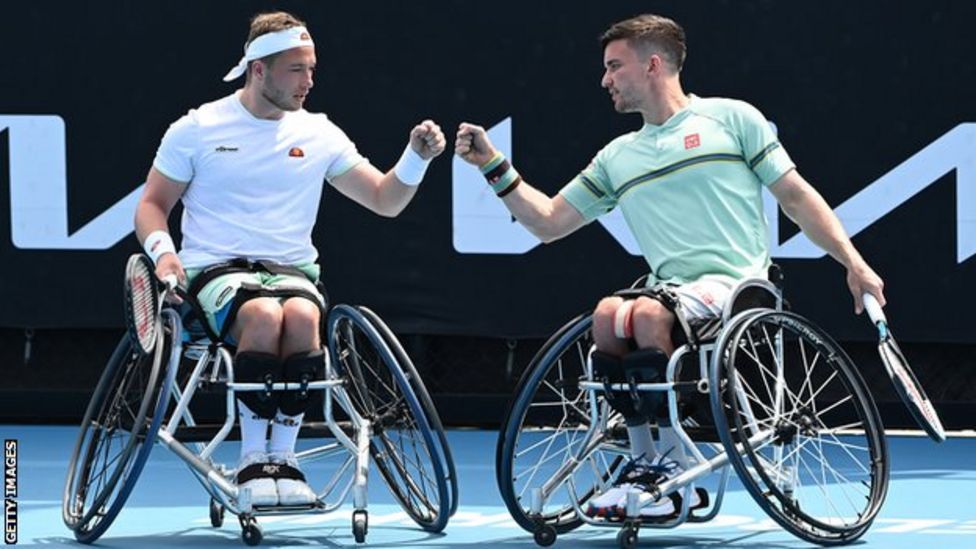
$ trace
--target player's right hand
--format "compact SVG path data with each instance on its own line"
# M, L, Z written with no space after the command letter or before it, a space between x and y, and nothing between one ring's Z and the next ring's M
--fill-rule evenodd
M469 163L479 167L489 162L497 152L487 135L487 133L483 127L465 122L460 124L455 143L455 154Z
M159 280L163 280L167 276L175 276L180 286L185 288L187 280L185 271L177 255L173 253L164 253L158 260L155 271L156 276ZM182 301L175 292L167 292L167 301L174 303L181 303Z

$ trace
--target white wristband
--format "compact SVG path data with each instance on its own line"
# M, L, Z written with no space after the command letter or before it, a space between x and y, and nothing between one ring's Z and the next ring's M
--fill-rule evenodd
M161 230L157 230L149 234L142 245L146 253L151 259L154 265L158 263L158 259L166 253L172 253L176 254L175 246L169 234L165 231Z
M404 184L410 186L416 186L420 184L423 178L430 161L424 159L417 153L413 149L408 143L403 153L394 168L394 172L397 178Z

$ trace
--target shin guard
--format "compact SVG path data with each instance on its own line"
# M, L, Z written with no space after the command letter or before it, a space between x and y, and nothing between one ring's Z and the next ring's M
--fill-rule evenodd
M654 348L647 348L631 352L622 358L622 367L627 381L633 385L644 383L663 383L666 379L666 371L669 360L667 355L658 349ZM667 394L663 392L639 392L635 390L631 395L640 414L650 419L657 418L659 425L670 425L667 404Z
M591 360L594 380L603 383L605 387L604 395L611 408L623 415L628 426L647 423L647 417L642 414L636 405L629 391L616 391L610 390L609 385L615 383L627 383L621 359L613 355L600 351L594 351L591 355Z
M236 396L251 410L258 416L265 419L274 419L278 406L278 397L270 388L272 383L281 379L282 364L279 358L275 355L267 353L248 351L238 351L234 361L235 382L262 383L268 387L263 391L254 391L238 392Z
M309 382L322 379L324 375L324 353L321 349L293 354L286 358L284 362L284 380L290 384L297 383L300 389L287 391L281 394L279 401L279 407L282 413L289 416L295 416L303 413L312 408L317 402L321 402L321 398L314 398L307 388Z

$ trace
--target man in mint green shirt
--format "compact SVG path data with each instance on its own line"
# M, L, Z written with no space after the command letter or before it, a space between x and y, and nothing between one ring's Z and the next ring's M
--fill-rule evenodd
M614 24L602 36L605 72L601 84L608 90L617 113L640 112L645 123L640 130L618 137L598 152L589 165L553 198L530 186L495 148L482 127L462 122L455 143L457 155L481 170L514 217L544 242L556 241L619 206L651 270L646 293L635 299L613 295L600 300L593 313L593 335L597 349L592 356L594 371L618 373L638 364L662 366L685 334L677 326L675 309L691 324L719 317L735 283L745 277L764 277L770 264L767 223L763 215L761 190L768 187L786 214L814 241L847 269L847 281L858 315L863 310L862 293L871 293L884 303L883 282L857 252L840 223L818 192L802 177L759 110L742 101L720 98L701 98L685 93L679 80L686 53L684 29L670 19L655 15L643 15ZM620 516L628 493L672 477L679 471L664 453L659 453L651 437L646 412L616 401L608 392L608 401L625 416L633 460L623 468L614 488L591 499L587 511L591 516ZM673 516L676 506L664 497L658 504L641 509L642 516ZM690 505L695 508L700 499L696 490Z

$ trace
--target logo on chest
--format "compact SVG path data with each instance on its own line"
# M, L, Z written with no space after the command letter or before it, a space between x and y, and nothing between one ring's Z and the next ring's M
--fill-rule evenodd
M305 155L304 151L298 147L293 147L289 150L288 155L289 157L300 158L304 157Z
M684 147L686 150L695 148L699 147L701 143L700 136L697 132L693 134L687 135L684 138Z

